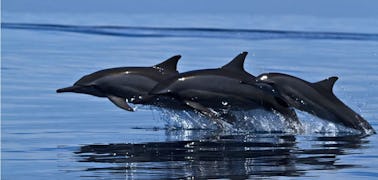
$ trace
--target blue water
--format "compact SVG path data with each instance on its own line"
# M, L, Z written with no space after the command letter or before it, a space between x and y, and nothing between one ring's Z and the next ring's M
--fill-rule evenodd
M49 13L45 14L8 14L3 17L1 67L2 85L1 119L2 131L2 179L116 179L207 178L238 178L242 179L264 177L271 178L348 178L353 179L368 178L375 179L378 175L378 142L376 135L361 137L349 130L298 111L301 120L305 126L305 133L299 134L279 131L284 129L277 118L264 112L244 112L243 116L246 120L241 131L187 130L204 120L186 112L164 112L139 105L136 112L127 112L116 107L106 99L77 94L55 94L56 89L70 85L83 75L105 68L124 66L152 66L175 54L182 54L178 67L180 72L197 69L220 67L242 51L249 51L245 67L254 76L264 72L279 72L291 74L310 81L317 81L335 75L340 77L334 89L336 95L370 122L374 128L378 130L378 117L376 111L378 104L377 90L378 86L378 23L377 19L347 18L326 18L299 16L268 17L264 16L236 15L181 14L174 17L160 14L131 15L113 14L68 14Z

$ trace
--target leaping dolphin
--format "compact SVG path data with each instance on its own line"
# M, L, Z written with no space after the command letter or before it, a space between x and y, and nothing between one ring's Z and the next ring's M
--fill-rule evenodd
M339 123L347 127L359 130L368 134L371 133L375 133L375 131L369 123L362 117L346 105L333 94L333 87L338 78L339 77L331 77L315 83L311 83L296 77L290 75L278 73L267 73L259 75L255 81L263 87L267 85L272 87L278 95L280 97L291 106L319 117L323 119L333 121L331 122Z
M178 60L182 57L180 55L176 55L158 64L151 67L121 67L101 70L85 76L80 79L72 86L64 88L58 89L56 93L71 92L87 94L99 97L106 97L118 107L128 111L135 111L127 102L138 104L153 104L157 102L157 97L156 97L147 93L160 82L168 78L178 74L177 67Z
M241 110L263 108L270 110L274 110L281 114L289 120L291 125L296 129L301 126L294 110L290 108L284 101L254 86L248 85L250 83L255 83L255 77L244 70L244 62L248 52L243 52L234 58L232 61L220 68L214 69L207 69L191 71L180 74L158 84L149 94L171 96L183 101L187 105L204 114L212 116L214 111L221 110Z

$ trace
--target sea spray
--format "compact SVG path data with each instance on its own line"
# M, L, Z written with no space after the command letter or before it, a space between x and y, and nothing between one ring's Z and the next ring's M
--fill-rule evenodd
M295 135L296 131L290 128L290 124L284 117L277 113L261 109L254 109L256 110L240 111L229 111L235 117L236 121L232 123L232 126L226 126L223 130L231 132L262 132L267 133L271 132L291 133ZM211 119L197 112L188 110L175 110L158 108L154 108L158 113L159 118L164 121L167 129L208 130L219 130L220 127ZM359 132L341 125L326 121L301 111L296 111L303 126L303 134L312 134L325 133L330 134L345 133L358 134Z

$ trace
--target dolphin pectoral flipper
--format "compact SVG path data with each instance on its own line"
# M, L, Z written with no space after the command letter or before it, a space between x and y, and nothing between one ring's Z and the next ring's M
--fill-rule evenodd
M133 113L134 109L128 105L125 98L123 98L111 95L106 96L108 97L108 99L118 107L125 110L130 111L132 111Z

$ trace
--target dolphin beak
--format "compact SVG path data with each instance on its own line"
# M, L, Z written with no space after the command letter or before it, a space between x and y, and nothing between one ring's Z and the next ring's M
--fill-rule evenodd
M76 85L68 87L67 87L59 89L56 90L57 93L69 92L73 92L77 89L81 87L79 86L74 86Z

